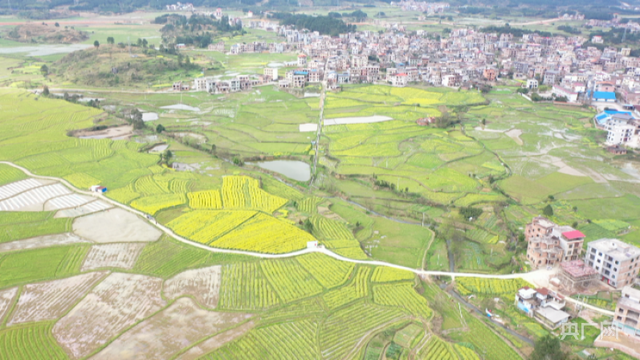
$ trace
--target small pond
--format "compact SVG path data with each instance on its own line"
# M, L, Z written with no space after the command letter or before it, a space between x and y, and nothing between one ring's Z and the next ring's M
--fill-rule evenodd
M301 161L291 160L273 160L271 161L265 161L250 163L249 164L255 165L265 169L279 173L287 177L297 181L306 181L310 180L311 176L311 170L310 165L306 163Z

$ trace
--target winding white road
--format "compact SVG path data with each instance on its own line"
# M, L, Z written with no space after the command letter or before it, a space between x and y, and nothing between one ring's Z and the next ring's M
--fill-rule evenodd
M502 275L498 274L484 274L434 271L415 269L403 266L375 260L358 260L345 257L337 254L323 247L309 248L294 252L282 254L267 254L247 251L216 248L210 247L184 238L176 234L170 229L154 221L150 221L145 213L122 204L106 197L102 194L78 189L64 179L55 177L37 175L32 173L27 169L23 167L7 161L0 161L0 164L5 164L21 170L30 177L57 181L63 184L73 191L82 194L97 197L106 202L142 217L167 234L180 242L212 252L244 255L265 258L286 258L314 252L318 252L342 261L360 264L383 266L409 271L419 275L428 276L471 277L477 278L500 279L530 279L538 274L544 274L546 270L538 270L526 273L518 273ZM566 300L606 315L613 316L614 312L602 309L565 296Z

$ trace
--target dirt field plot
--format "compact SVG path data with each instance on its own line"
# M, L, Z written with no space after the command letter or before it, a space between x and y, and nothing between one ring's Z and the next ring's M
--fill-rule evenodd
M70 190L61 184L57 183L58 184L47 185L28 190L7 199L0 201L0 211L43 211L43 206L46 201L55 197L71 193Z
M44 208L45 211L49 211L62 209L73 208L80 206L95 200L94 198L77 194L70 194L51 199L45 203Z
M7 324L10 325L28 322L33 322L58 319L66 312L88 292L95 284L106 276L109 272L93 272L68 278L41 283L25 285L19 298L15 309Z
M82 217L75 220L73 224L73 231L82 237L99 243L122 242L145 242L157 240L161 235L161 231L155 228L134 214L121 209L112 209L106 211Z
M164 294L168 299L172 300L184 295L192 295L200 304L210 308L216 308L218 303L221 277L221 266L213 266L205 268L190 270L181 273L166 281L164 285Z
M7 312L10 308L14 298L16 296L18 288L14 287L6 290L0 291L0 322L1 324Z
M211 338L195 346L176 358L176 360L194 360L199 358L203 355L213 351L238 338L246 333L256 325L253 321L250 321L241 325L236 328L226 331Z
M191 298L181 298L166 309L132 328L91 359L96 360L119 359L168 359L184 348L208 335L212 334L243 321L252 316L248 314L213 312L201 309L197 305Z
M139 255L146 244L144 243L116 243L112 244L96 245L92 246L82 266L81 271L86 271L101 268L112 267L126 269L132 269Z
M35 179L28 179L17 181L0 187L0 200L6 199L20 193L43 185L42 183Z
M75 307L54 326L53 333L58 342L73 359L84 357L103 345L128 327L164 307L166 303L160 296L162 279L140 275L115 273L109 276L97 286Z
M113 207L113 206L105 202L98 200L86 204L72 209L66 209L58 211L53 218L75 217L105 210Z
M126 126L121 126L109 128L104 130L98 130L92 131L84 130L76 132L73 135L76 137L86 139L115 139L113 140L129 139L133 131L133 127L128 125L124 125Z
M76 235L71 233L62 233L64 234L45 235L22 240L20 240L4 243L0 243L0 253L9 251L33 249L53 246L74 244L79 243L91 243L91 242Z

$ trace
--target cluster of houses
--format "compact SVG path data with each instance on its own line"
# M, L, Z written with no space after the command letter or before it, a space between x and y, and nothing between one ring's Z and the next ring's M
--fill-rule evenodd
M634 286L640 269L640 249L616 239L602 239L589 242L583 254L583 247L586 236L581 232L568 226L560 226L543 217L536 217L525 227L525 237L528 243L527 258L533 267L546 267L559 265L560 271L555 279L558 286L571 293L581 290L585 290L598 283L604 283L616 290L621 290L621 297L618 302L612 324L620 331L640 341L640 291ZM515 295L515 305L520 309L550 329L556 329L571 319L571 315L565 310L566 304L565 298L555 291L545 288L533 289L523 286Z
M419 1L409 0L402 0L399 2L391 2L390 5L399 7L405 11L416 11L424 14L431 15L443 13L450 7L450 4L445 2L440 2L432 3Z
M582 47L587 39L580 36L562 37L544 37L535 33L516 38L511 34L484 33L470 28L453 29L447 38L421 30L413 32L391 29L381 34L375 31L358 31L333 37L290 26L281 26L264 18L248 21L248 27L277 32L285 41L273 43L258 42L232 44L229 54L257 52L281 53L294 52L305 54L311 67L326 69L327 65L338 73L349 73L349 82L382 80L400 86L407 82L418 81L436 86L471 87L476 83L492 82L502 77L511 77L523 80L523 86L532 87L532 83L549 86L557 96L564 96L571 102L582 100L609 102L615 102L614 91L620 94L624 103L640 103L640 64L637 58L630 56L630 48L606 48L601 51L594 47ZM372 59L370 66L377 66L381 78L375 79L370 75L362 76L362 63L354 69L350 64L353 57ZM596 85L604 82L612 84L613 88L607 91L596 89ZM210 45L210 50L225 51L221 43ZM386 74L390 68L393 74Z
M191 3L184 3L178 2L174 4L169 4L165 6L166 10L171 11L194 11L195 9L194 5Z
M580 231L568 226L561 226L556 224L544 217L534 217L532 222L527 224L525 230L525 238L528 244L527 251L527 259L534 268L568 264L567 270L570 274L572 269L577 269L581 267L588 267L594 271L584 270L587 275L595 275L603 281L614 288L619 289L625 286L633 284L640 268L640 249L616 239L602 239L589 242L585 254L582 253L584 242L586 236ZM564 285L575 283L571 278Z

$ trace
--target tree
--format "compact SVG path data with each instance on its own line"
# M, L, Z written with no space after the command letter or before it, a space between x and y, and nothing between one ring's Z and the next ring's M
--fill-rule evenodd
M562 351L560 342L559 338L552 335L547 335L536 342L534 346L534 350L530 358L532 360L564 360L568 359L568 355Z
M313 229L313 224L308 217L304 222L303 225L304 228L307 232L312 233Z
M164 126L162 124L158 124L156 128L156 132L159 133L160 133L166 130Z
M145 49L147 47L148 43L149 42L145 39L143 39L142 41L142 45Z
M482 124L483 126L486 125L486 120L484 117L482 120Z
M97 50L99 48L100 44L98 40L97 40L95 41L94 42L94 46Z
M57 22L55 22L54 26L56 27L60 27L59 23Z
M45 85L43 88L43 90L42 95L45 96L49 96L50 93L49 90L48 86Z
M113 37L109 37L107 38L107 42L109 45L113 45L115 42L114 38Z
M549 203L543 210L543 214L548 217L549 217L553 216L554 212L552 207Z
M49 70L46 64L43 64L40 69L40 71L43 76L47 76L49 72Z

